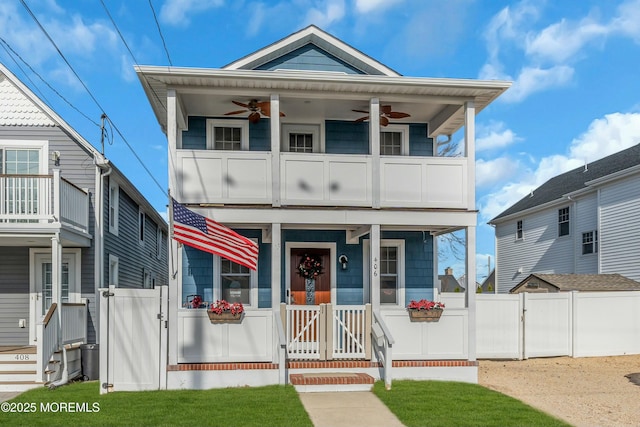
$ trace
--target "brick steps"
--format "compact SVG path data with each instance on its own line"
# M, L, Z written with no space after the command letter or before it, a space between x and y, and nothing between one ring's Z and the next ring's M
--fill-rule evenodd
M361 373L343 373L318 372L314 373L290 374L290 382L298 392L324 392L357 391L370 391L375 381L374 378L367 374Z

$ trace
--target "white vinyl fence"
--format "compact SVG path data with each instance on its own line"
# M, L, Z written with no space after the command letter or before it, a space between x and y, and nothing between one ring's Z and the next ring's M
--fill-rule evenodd
M536 294L531 293L513 294L476 294L477 324L477 358L501 358L516 359L538 357L563 356L581 357L592 356L610 356L630 354L640 354L640 292L579 292Z

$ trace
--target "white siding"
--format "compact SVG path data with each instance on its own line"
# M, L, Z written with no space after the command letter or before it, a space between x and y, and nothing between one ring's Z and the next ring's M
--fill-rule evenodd
M578 200L575 205L576 231L574 235L575 247L575 273L580 274L598 274L598 253L582 255L582 233L597 230L597 194L594 193Z
M573 273L573 266L574 248L573 237L575 233L575 209L572 204L570 212L571 220L569 236L558 237L558 208L567 206L564 205L518 218L496 225L497 258L497 285L499 294L507 292L530 274L534 272L558 274L565 273ZM523 240L516 240L516 225L518 220L523 220Z
M600 197L601 213L600 253L601 261L601 273L618 273L635 280L640 280L640 220L640 175L639 175L616 182L602 188Z

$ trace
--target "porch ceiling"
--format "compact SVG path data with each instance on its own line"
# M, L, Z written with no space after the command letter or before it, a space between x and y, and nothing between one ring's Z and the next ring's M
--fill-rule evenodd
M45 247L50 248L52 243L51 242L52 237L54 237L54 233L44 233L38 234L34 233L12 232L0 229L0 246L9 247ZM87 235L81 235L64 232L60 233L60 239L63 247L89 247L91 244L91 238Z
M320 72L232 70L137 66L136 71L161 126L166 129L166 98L168 89L175 89L179 95L181 104L186 114L217 115L235 109L230 101L255 98L267 100L271 94L279 94L281 99L281 110L290 118L304 120L310 117L328 119L334 118L353 119L361 117L351 109L368 109L368 99L378 97L382 104L393 103L394 110L410 113L412 122L425 122L438 121L438 134L454 134L464 123L462 108L451 108L470 100L475 101L476 114L511 86L509 82L455 79L445 79L381 76L367 76Z

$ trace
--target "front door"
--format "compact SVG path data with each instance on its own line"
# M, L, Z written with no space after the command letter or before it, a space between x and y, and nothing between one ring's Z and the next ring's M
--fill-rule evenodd
M331 303L331 274L330 249L294 248L291 249L290 294L290 303L297 305L318 305L324 303Z

